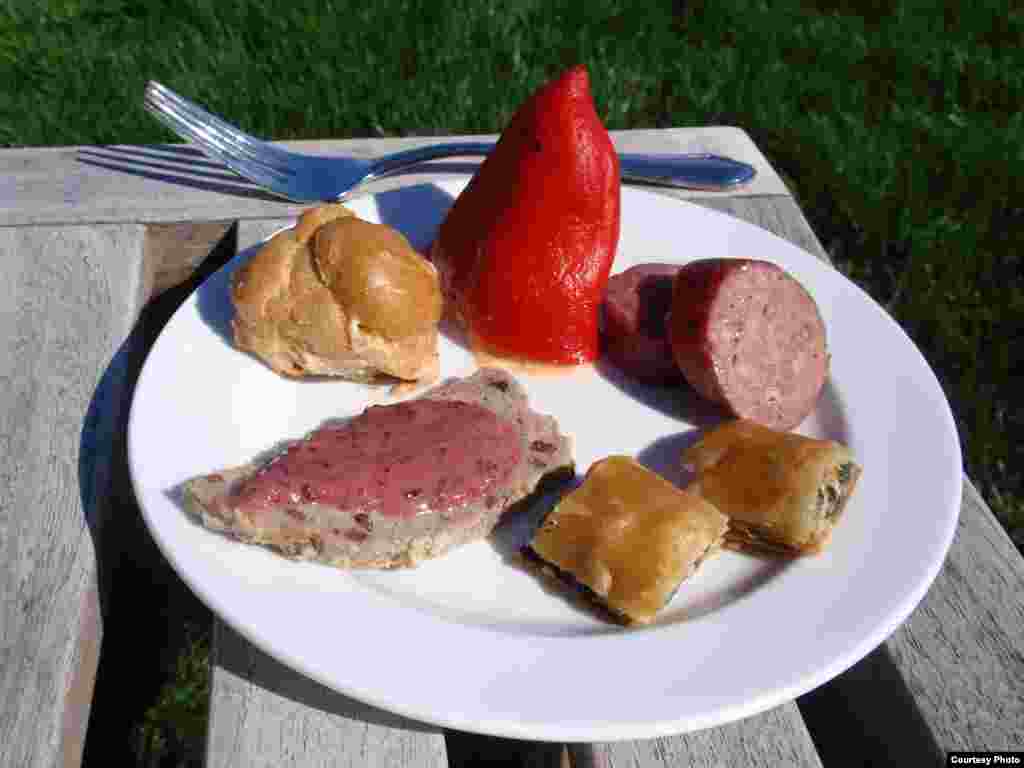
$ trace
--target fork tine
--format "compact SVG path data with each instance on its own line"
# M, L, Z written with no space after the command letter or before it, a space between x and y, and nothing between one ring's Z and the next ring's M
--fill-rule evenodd
M289 153L242 131L238 128L156 81L148 81L146 88L146 98L153 96L177 111L195 117L201 124L211 126L219 132L230 137L239 143L255 146L279 159L283 162L287 162Z
M262 186L277 188L287 181L287 176L265 165L255 163L228 150L205 135L195 130L190 123L182 120L178 114L155 107L147 102L146 109L174 132L181 136L186 137L202 147L206 152L242 176Z
M191 139L203 146L216 148L220 153L237 158L238 162L249 164L254 163L268 171L283 177L289 175L290 167L274 161L260 152L258 147L250 148L234 140L232 136L211 129L198 118L179 111L167 108L163 105L156 105L154 109L168 120L173 122L172 128L186 132ZM151 107L147 102L147 108Z
M162 85L153 81L147 84L144 102L152 104L163 111L172 113L180 120L189 123L200 136L221 143L274 170L287 172L291 170L291 157L287 152L247 134Z

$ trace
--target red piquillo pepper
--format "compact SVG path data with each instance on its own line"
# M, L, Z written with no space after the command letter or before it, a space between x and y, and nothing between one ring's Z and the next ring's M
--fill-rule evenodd
M517 110L494 150L455 202L440 229L430 256L438 268L447 299L478 344L496 355L553 363L569 364L593 361L599 353L598 318L620 233L620 182L618 158L610 138L595 110L585 66L577 66L539 89Z

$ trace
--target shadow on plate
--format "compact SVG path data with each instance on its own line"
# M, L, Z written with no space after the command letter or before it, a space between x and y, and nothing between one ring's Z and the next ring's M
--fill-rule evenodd
M598 621L599 625L554 627L546 625L517 626L509 629L533 634L559 636L608 634L626 630L631 632L644 631L705 617L751 595L778 576L795 561L789 558L774 558L728 552L728 558L744 558L742 568L726 580L702 578L702 571L709 571L715 564L711 560L680 585L676 593L652 624L625 627L621 620L593 599L589 591L544 565L525 551L536 529L563 496L579 486L584 478L574 475L547 485L531 496L510 508L503 516L488 541L506 565L529 574L549 596L566 604L577 616ZM636 457L639 461L681 487L689 483L679 460L681 452L700 437L701 430L690 430L655 441Z
M703 398L686 383L660 386L643 383L631 377L605 358L600 358L594 367L599 374L628 397L668 416L690 424L701 430L708 430L732 418L722 407ZM824 385L814 410L795 431L849 445L851 438L850 429L843 400L833 380L830 376ZM647 464L651 469L659 469L652 464ZM657 456L653 456L651 460L657 463Z
M212 275L197 288L197 304L200 317L209 328L228 346L233 346L232 320L234 312L230 296L230 279L233 271L248 260L257 250L259 246L252 246L241 251L226 265Z
M672 624L694 620L710 615L752 595L760 588L768 584L794 564L794 560L789 558L771 558L745 554L741 555L726 551L716 556L742 557L750 562L746 572L715 589L710 589L701 585L702 569L714 568L715 563L711 559L681 585L672 601L659 616L656 624Z
M665 415L688 423L700 428L713 427L728 418L725 412L718 406L702 398L688 385L684 383L672 385L658 386L640 382L631 377L605 358L601 357L594 365L595 371L630 399L643 404Z
M525 631L543 635L561 636L568 635L594 635L615 632L621 629L623 623L602 606L589 597L583 589L567 584L528 552L527 548L537 528L562 497L579 486L582 481L580 476L566 472L559 478L545 480L537 492L512 506L503 515L488 540L505 565L524 572L533 578L547 595L566 603L578 616L598 620L602 624L584 629L566 627L554 628L542 626L529 626Z
M509 507L502 515L498 524L492 532L489 541L504 562L515 565L519 564L521 550L529 544L534 532L548 513L564 495L576 488L582 482L582 478L568 471L556 477L546 478L536 492Z
M380 221L403 233L415 249L428 258L430 247L436 237L439 228L454 201L454 197L434 184L423 184L385 192L374 195ZM466 334L448 311L439 325L439 334L457 347L467 352L471 349Z
M835 385L833 379L829 376L824 386L815 410L801 426L801 430L825 439L830 439L849 446L852 439L849 422L846 416L846 409L839 391Z
M434 184L419 184L374 194L372 199L376 205L380 222L401 232L420 253L426 254L442 222L454 200L450 194Z
M681 460L682 453L701 438L705 430L693 429L687 431L661 437L650 444L636 455L636 459L647 468L655 472L679 487L684 488L694 479L693 474L685 469Z

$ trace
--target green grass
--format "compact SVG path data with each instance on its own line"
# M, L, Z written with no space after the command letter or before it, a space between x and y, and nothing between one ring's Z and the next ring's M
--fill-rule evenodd
M148 764L154 756L197 754L197 746L204 743L207 721L210 690L209 647L210 639L208 628L194 625L187 625L182 649L167 680L161 688L154 703L147 708L141 721L135 729L135 755L137 764Z
M142 143L172 140L139 106L144 81L156 78L258 134L279 139L496 132L534 86L572 62L588 64L600 112L611 129L731 123L746 129L791 183L812 225L840 268L887 308L921 348L953 405L969 474L1018 544L1024 546L1024 409L1014 387L1024 361L1024 207L1020 180L1024 169L1024 11L990 0L943 8L931 1L647 2L600 0L569 2L389 2L192 0L8 3L0 12L0 144Z

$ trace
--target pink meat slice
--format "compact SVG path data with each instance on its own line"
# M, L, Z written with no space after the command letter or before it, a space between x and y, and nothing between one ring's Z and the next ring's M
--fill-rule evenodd
M420 397L391 405L371 407L348 422L328 422L265 462L218 471L186 482L184 489L185 504L205 525L248 543L267 545L290 557L315 560L340 567L407 567L488 535L509 506L531 494L546 477L572 471L571 441L560 433L555 419L530 409L524 388L504 370L486 368L465 379L451 379Z
M708 399L722 403L735 416L752 420L772 428L786 431L800 424L813 410L828 374L829 362L824 324L815 301L801 284L777 265L763 261L743 259L706 259L689 263L677 274L669 324L671 341L677 364L694 389Z

